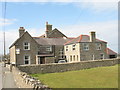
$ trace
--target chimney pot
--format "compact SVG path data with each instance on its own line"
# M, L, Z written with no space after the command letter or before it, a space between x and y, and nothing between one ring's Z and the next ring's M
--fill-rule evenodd
M46 25L48 25L48 22L46 22Z
M20 27L20 29L24 29L24 27Z

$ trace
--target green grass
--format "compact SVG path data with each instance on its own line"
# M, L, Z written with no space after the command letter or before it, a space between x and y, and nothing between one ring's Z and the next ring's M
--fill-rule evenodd
M39 74L30 74L34 77L38 77L37 78L42 81L41 82L47 85L52 88L118 88L118 65L114 65L116 66L105 67L101 67L89 69L76 71L72 71L59 73L55 73Z

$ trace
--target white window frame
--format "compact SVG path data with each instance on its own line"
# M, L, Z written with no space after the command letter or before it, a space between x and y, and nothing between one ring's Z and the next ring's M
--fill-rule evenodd
M46 51L52 51L52 47L50 46L51 47L46 47Z
M93 53L92 58L92 60L95 60L95 55Z
M87 50L85 51L89 50L89 44L87 43L83 43L83 50Z
M75 49L76 45L74 45L76 44L72 45L72 50L75 50L76 48Z
M73 61L76 61L75 56L74 54L73 57Z
M68 46L66 46L66 51L68 51Z
M101 43L96 43L96 50L101 50Z
M20 54L20 49L18 47L16 50L16 54Z
M28 65L29 63L30 65L30 55L25 55L24 58L24 63L26 66L27 64L25 64L25 61L28 61ZM26 56L28 56L28 59L25 59Z
M28 42L24 42L23 44L24 50L30 50L30 43ZM28 47L28 49L24 48L27 47ZM27 43L27 45L24 44Z

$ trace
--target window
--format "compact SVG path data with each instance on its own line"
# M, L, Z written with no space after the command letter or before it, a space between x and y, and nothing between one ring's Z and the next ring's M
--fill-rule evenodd
M75 46L77 45L73 45L72 48L74 50L75 50Z
M24 42L24 50L30 50L30 43L26 42Z
M46 51L52 51L52 48L50 47L46 47Z
M24 55L24 64L30 64L30 56L26 55L25 57Z
M77 62L78 60L78 54L77 56Z
M20 54L20 49L18 47L16 50L16 54Z
M68 46L66 46L66 51L68 51Z
M83 45L83 50L89 50L89 44L85 43Z
M104 54L100 54L100 59L104 59Z
M70 61L72 61L72 56L70 56Z
M73 59L75 62L75 56L74 54Z
M95 60L95 56L93 54L92 56L92 60Z
M98 43L96 45L96 50L101 50L101 45L102 44Z
M60 49L59 52L59 58L62 59L64 58L64 54L63 49Z

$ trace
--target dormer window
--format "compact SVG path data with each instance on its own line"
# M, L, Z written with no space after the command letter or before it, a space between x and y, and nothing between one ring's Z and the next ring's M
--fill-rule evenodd
M30 43L26 42L24 42L24 50L30 50Z
M101 45L102 44L98 43L96 45L96 50L101 50Z

